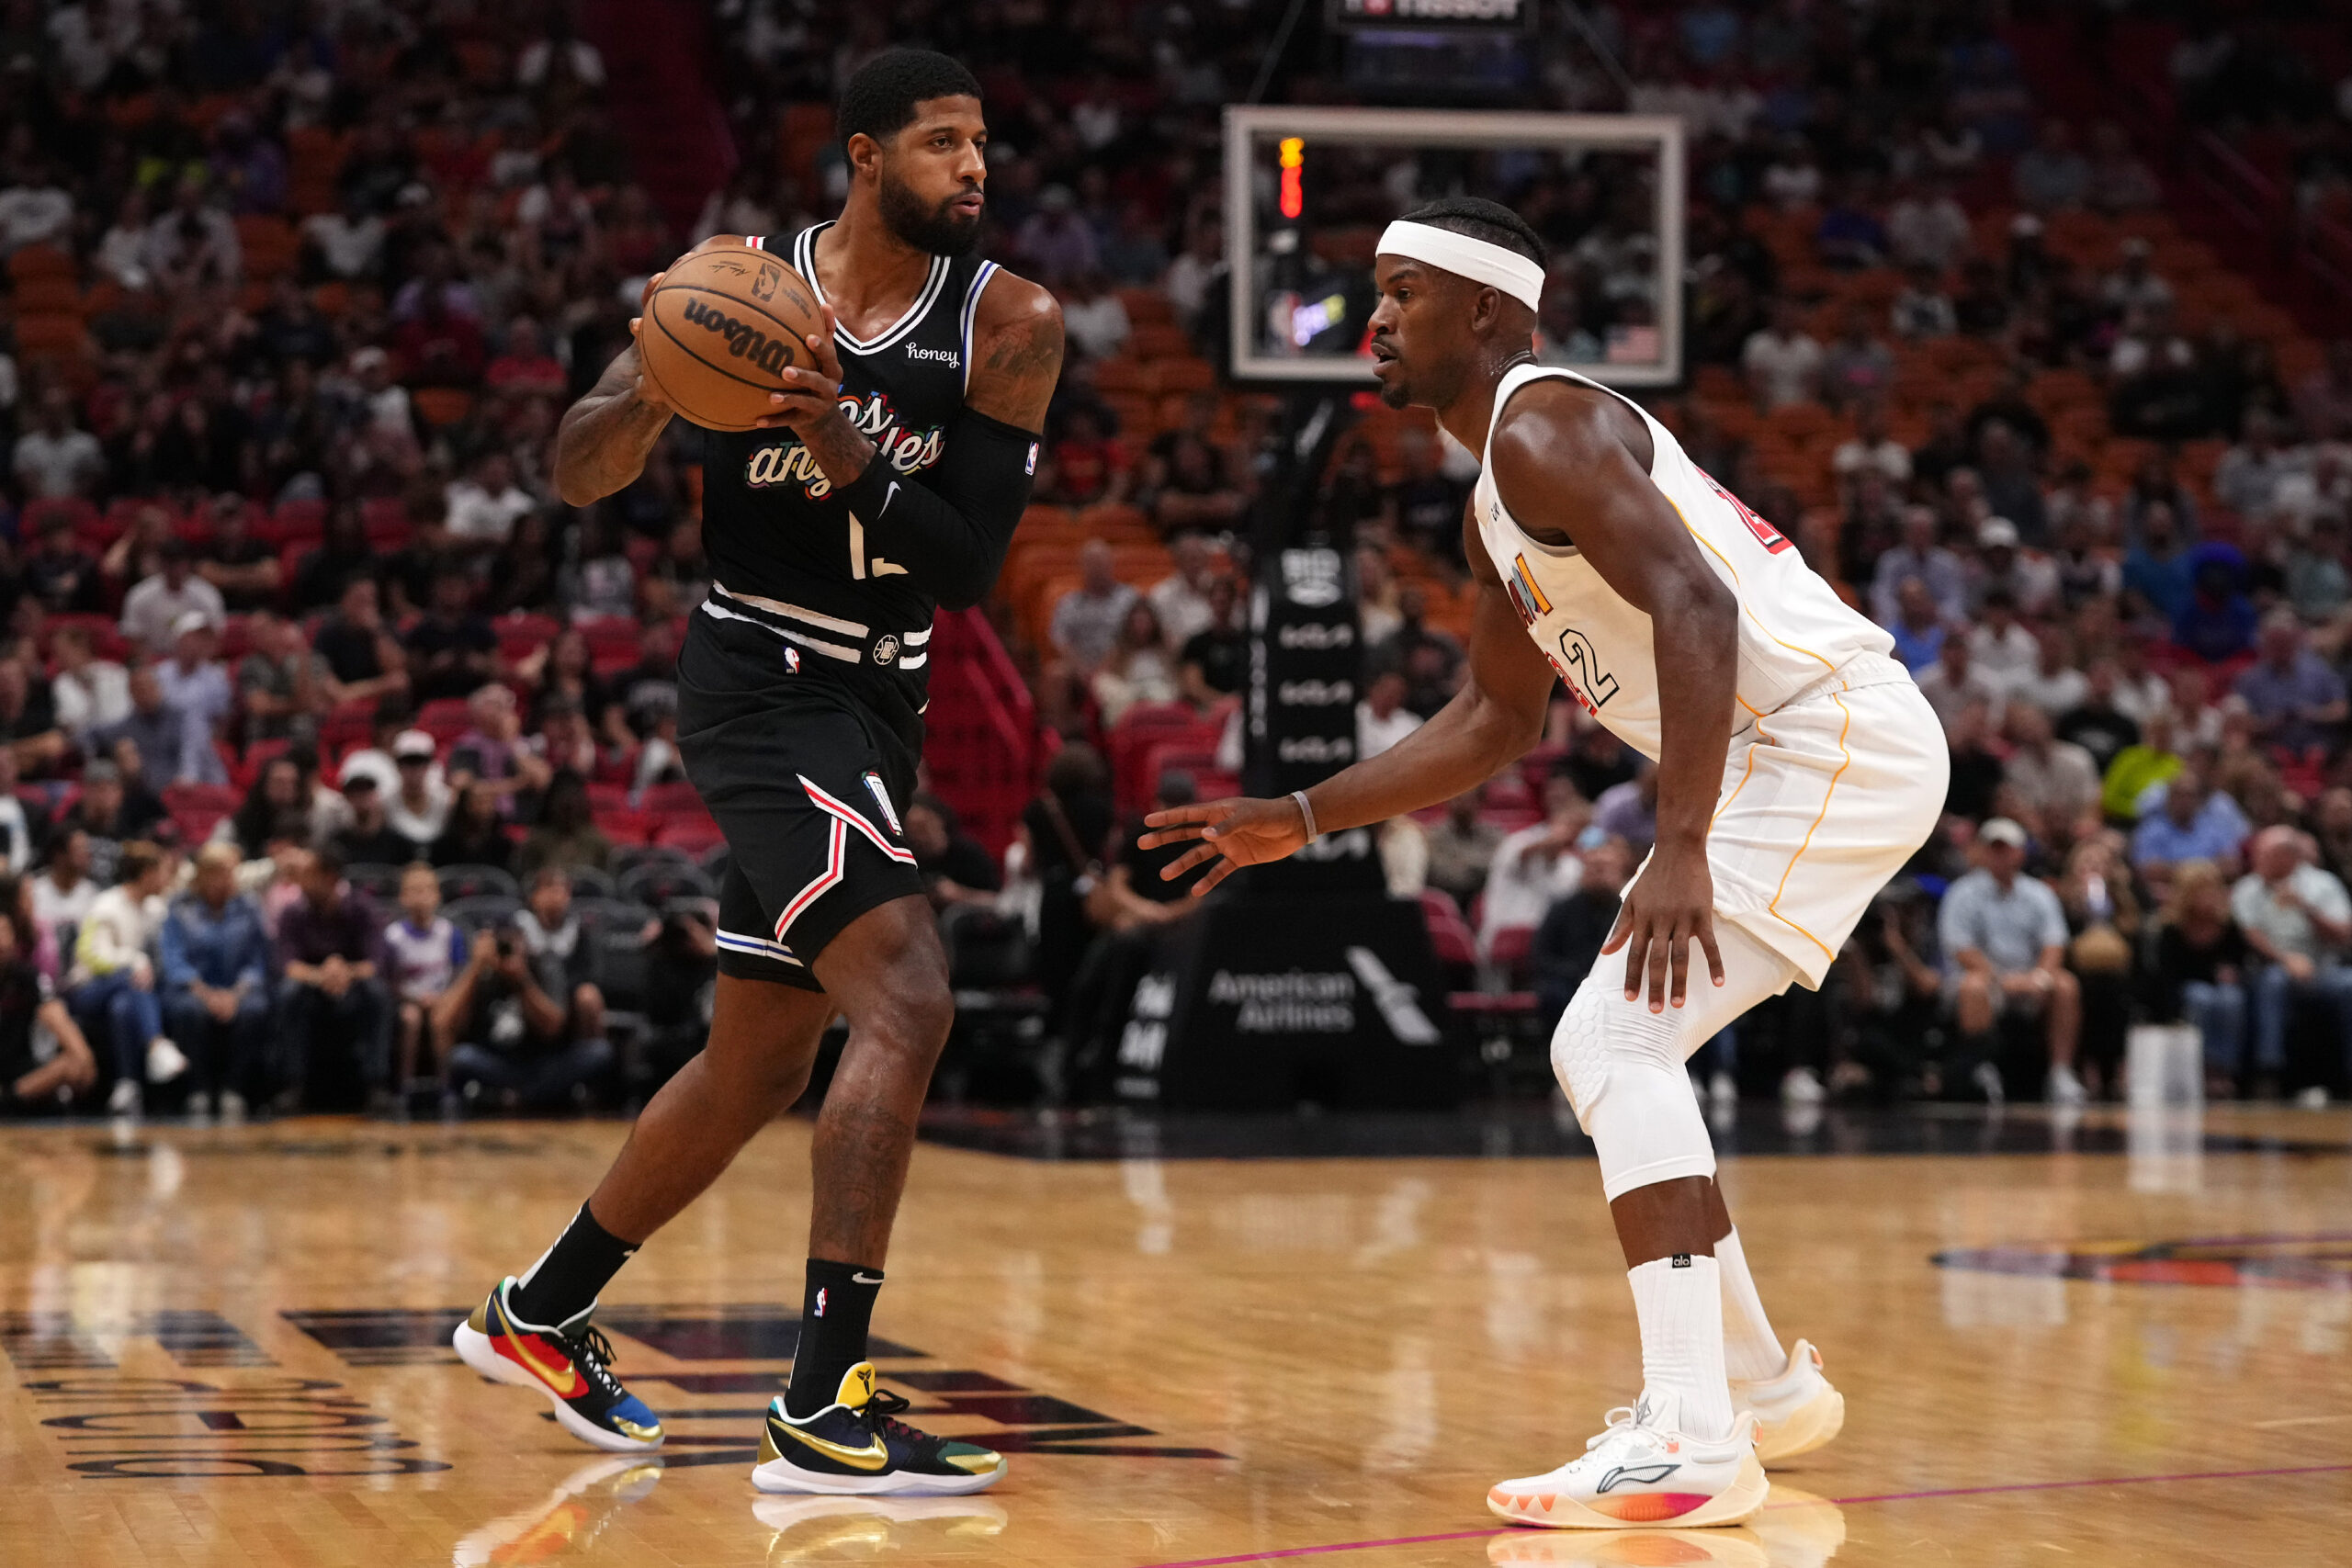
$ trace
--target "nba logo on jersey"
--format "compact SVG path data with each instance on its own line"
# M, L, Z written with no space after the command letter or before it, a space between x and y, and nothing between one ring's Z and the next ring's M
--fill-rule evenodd
M820 1288L816 1296L813 1315L819 1318L825 1316L828 1303L828 1291L824 1288Z
M1034 478L1039 452L1039 443L1033 442L1029 447L1024 467L1025 473Z
M876 773L870 770L864 774L864 783L876 800L884 819L894 836L903 837L903 829L888 795L887 789Z

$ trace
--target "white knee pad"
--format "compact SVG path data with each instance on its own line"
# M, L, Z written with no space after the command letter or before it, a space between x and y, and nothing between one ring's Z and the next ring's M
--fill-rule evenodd
M1605 1194L1611 1201L1634 1188L1690 1176L1712 1176L1716 1168L1710 1136L1683 1068L1682 1014L1673 1010L1653 1015L1645 1003L1624 1000L1621 969L1613 977L1590 976L1579 987L1555 1034L1552 1055L1555 1074L1599 1155Z
M1686 1007L1652 1014L1645 998L1629 1002L1623 995L1623 954L1603 958L1577 991L1555 1032L1551 1055L1556 1077L1599 1155L1605 1193L1611 1201L1637 1187L1716 1171L1712 1142L1682 1065L1695 1049L1758 1001L1785 988L1796 972L1787 960L1726 920L1716 927L1725 970L1725 986L1713 987L1696 953Z

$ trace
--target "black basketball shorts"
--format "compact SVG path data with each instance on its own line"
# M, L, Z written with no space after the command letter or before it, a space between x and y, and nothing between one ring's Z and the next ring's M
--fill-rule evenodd
M844 695L820 688L788 694L770 691L761 711L737 714L688 733L684 721L697 704L682 702L681 748L688 774L723 831L731 861L720 889L718 941L720 973L822 991L814 968L818 955L854 919L884 902L924 892L903 831L903 814L915 787L916 760L878 722Z

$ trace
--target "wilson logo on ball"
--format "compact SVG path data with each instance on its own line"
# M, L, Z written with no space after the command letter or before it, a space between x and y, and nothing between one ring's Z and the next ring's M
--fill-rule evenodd
M694 300L685 303L682 317L686 323L724 337L729 355L773 374L793 362L791 344L783 338L773 338L748 322L744 322L705 301Z

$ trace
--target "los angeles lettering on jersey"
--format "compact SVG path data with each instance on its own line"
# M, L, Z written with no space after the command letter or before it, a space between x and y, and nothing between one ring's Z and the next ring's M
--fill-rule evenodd
M944 440L940 427L923 430L900 427L887 393L875 391L864 397L843 396L838 401L854 426L874 442L879 457L900 474L913 474L934 465L942 455ZM746 459L745 484L753 490L789 484L799 484L808 499L818 500L829 494L832 485L805 446L788 434L776 444L757 448Z

